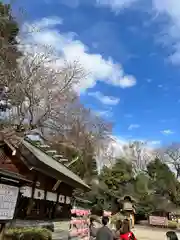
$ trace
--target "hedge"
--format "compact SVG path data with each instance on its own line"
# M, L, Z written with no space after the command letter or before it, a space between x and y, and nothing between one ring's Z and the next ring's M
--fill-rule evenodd
M168 221L168 228L173 229L179 228L178 227L178 223L175 221Z
M52 240L52 233L48 230L44 228L11 228L13 229L8 229L5 234L5 240Z

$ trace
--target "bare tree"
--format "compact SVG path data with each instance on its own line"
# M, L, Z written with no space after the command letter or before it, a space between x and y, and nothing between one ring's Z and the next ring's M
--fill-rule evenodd
M180 176L180 145L177 143L173 143L172 145L167 148L163 150L163 158L164 162L165 162L172 167L176 174L176 176L177 180Z
M83 105L79 103L78 99L71 104L68 109L71 111L67 111L65 116L66 122L61 118L57 118L56 122L57 130L53 129L54 133L49 140L52 142L53 146L61 152L63 152L70 161L73 155L76 154L79 156L78 162L77 162L71 167L75 168L77 164L81 169L81 177L83 174L85 179L90 179L92 175L96 168L94 164L96 159L98 167L100 159L99 156L100 148L102 151L108 141L111 129L109 125L101 119L94 116L91 111L83 107ZM61 123L63 123L63 127L61 127ZM80 169L77 170L80 171Z
M135 141L130 143L124 147L125 158L131 162L132 164L133 169L135 174L136 174L142 171L146 171L146 168L149 162L152 160L153 156L153 152L149 150L146 143L145 142Z
M41 30L36 26L24 24L19 34L18 26L12 17L10 5L6 4L0 4L1 33L0 36L0 66L1 70L0 77L0 108L0 120L5 120L5 124L16 125L20 129L25 126L30 129L46 125L47 128L47 120L56 118L57 112L62 113L62 109L71 101L75 98L75 93L72 89L87 76L84 69L78 61L69 62L61 56L57 56L50 45L48 46L32 44L32 40L28 42L29 37L35 32L40 32ZM17 58L19 58L17 63Z
M94 115L90 110L85 108L79 101L79 99L76 99L76 100L67 105L64 109L65 114L58 114L55 123L57 127L57 131L53 133L55 135L57 134L59 140L59 132L60 132L64 131L62 135L62 141L70 141L72 145L78 148L79 149L83 149L86 142L86 138L89 141L93 142L93 145L98 146L97 142L99 143L103 143L103 141L107 140L108 136L111 131L111 126L104 121L100 118Z
M7 71L5 65L5 61L0 61L1 67L0 81L5 88L3 90L3 101L7 101L9 108L6 113L9 125L15 125L19 131L25 129L30 130L40 128L47 137L51 138L52 142L59 144L69 143L81 154L86 169L88 169L88 165L92 158L97 156L99 149L103 147L108 140L111 127L105 122L93 114L81 104L74 88L78 83L86 78L87 74L84 70L83 66L77 61L69 62L56 56L51 47L30 45L26 42L20 41L18 48L22 54L18 61L18 65L14 68ZM26 26L27 32L22 33L26 35L35 31L41 31L34 26Z
M13 71L14 76L13 81L8 81L4 82L4 83L8 90L7 95L12 107L10 111L9 110L9 115L13 123L17 125L20 129L23 124L26 124L30 130L41 126L49 119L53 120L53 117L55 117L57 109L61 107L59 105L67 103L67 98L72 100L75 95L73 91L73 86L85 78L85 73L83 68L80 63L75 61L71 63L64 61L58 66L57 59L52 59L49 54L41 54L39 53L32 56L28 53L21 57L18 67L15 71Z

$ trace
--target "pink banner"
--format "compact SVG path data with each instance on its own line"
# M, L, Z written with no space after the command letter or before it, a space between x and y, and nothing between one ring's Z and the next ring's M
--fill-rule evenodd
M149 221L150 225L159 226L168 226L168 221L167 217L153 216L149 216Z
M74 209L71 209L71 214L76 214L78 216L86 216L90 215L91 211L90 213L90 210Z

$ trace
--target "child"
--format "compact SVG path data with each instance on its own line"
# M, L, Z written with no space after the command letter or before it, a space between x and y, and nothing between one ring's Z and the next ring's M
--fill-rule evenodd
M133 232L130 231L129 220L126 219L123 221L122 228L120 236L120 240L136 240L135 236L134 236Z

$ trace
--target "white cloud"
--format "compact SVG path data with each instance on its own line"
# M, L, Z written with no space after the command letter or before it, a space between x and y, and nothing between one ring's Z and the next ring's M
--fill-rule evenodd
M161 144L161 141L159 140L151 140L153 141L149 141L148 144L148 145L154 147L152 146L157 146Z
M165 135L170 135L175 133L171 130L169 129L168 129L164 130L160 132Z
M95 5L99 7L100 6L108 7L115 11L117 11L125 9L129 7L134 3L138 1L139 0L59 0L60 3L72 8L77 8L80 4L85 5ZM45 1L47 4L52 3L52 0L45 0Z
M164 14L169 17L169 19L168 23L163 30L163 36L166 38L162 40L164 40L168 43L171 50L170 59L173 64L180 64L180 1L178 0L152 0L154 9L159 15Z
M136 124L131 124L128 128L128 130L131 130L136 129L140 127L140 125Z
M88 95L93 97L100 101L102 103L108 105L117 105L120 101L120 99L112 96L106 96L101 93L102 92L96 91L98 92L89 92Z
M25 23L22 27L22 32L27 33L38 32L48 27L49 28L50 28L56 25L60 25L63 24L63 20L61 18L57 17L54 17L50 18L43 18L37 22L33 23L35 24L31 24Z
M180 18L179 14L180 10L180 2L177 0L163 0L165 1L159 0L152 0L153 4L153 7L161 13L161 12L164 13L162 12L169 14L169 15L172 19L173 20L177 22L180 22Z
M56 61L56 65L61 64L63 58L71 62L75 60L80 62L87 72L89 76L77 86L81 92L87 89L95 86L97 81L102 81L108 84L119 87L124 88L132 87L136 84L136 80L133 76L125 74L121 64L116 62L110 57L106 59L100 54L94 54L89 52L89 48L85 45L79 40L77 40L77 36L73 33L60 33L56 26L62 23L62 19L54 18L47 18L40 21L30 24L26 23L23 29L32 28L32 26L42 26L43 28L39 31L34 31L26 35L26 37L22 34L23 38L22 41L23 45L30 44L30 51L32 51L32 44L42 46L48 46L60 57L59 61Z
M98 110L100 111L94 110L96 111L92 111L98 116L103 117L112 117L112 115L113 115L111 111L107 110L102 111L104 110Z
M135 77L134 77L130 75L128 75L124 76L121 80L121 87L124 88L132 87L132 86L136 85L136 81Z
M96 0L97 4L100 5L109 7L113 9L114 10L119 10L123 9L128 8L133 4L138 1L136 0Z

